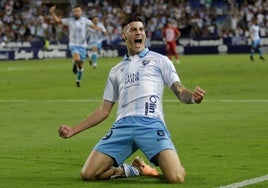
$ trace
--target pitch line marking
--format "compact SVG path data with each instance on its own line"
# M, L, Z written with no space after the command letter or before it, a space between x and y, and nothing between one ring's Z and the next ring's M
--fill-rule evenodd
M67 103L84 102L100 102L103 100L99 99L46 99L42 100L20 99L0 99L0 103L18 103L37 102L58 103L62 102L63 103ZM268 99L218 99L220 100L215 99L207 100L205 98L204 102L206 102L211 103L209 102L218 103L268 103ZM179 102L177 99L164 99L163 102L168 103Z
M235 183L229 185L217 187L220 188L237 188L244 187L248 185L256 184L261 182L266 181L268 180L268 174L260 177L259 177L243 181Z

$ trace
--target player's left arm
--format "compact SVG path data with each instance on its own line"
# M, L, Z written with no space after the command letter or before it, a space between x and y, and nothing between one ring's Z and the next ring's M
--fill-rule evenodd
M178 29L176 29L176 35L175 39L176 41L180 38L181 34L180 30Z
M52 6L49 11L50 11L51 16L52 14L53 20L56 22L54 23L61 24L62 23L62 19L58 16L57 16L55 12L56 8L56 6Z
M171 89L177 97L182 103L188 104L192 104L196 103L198 104L202 102L203 98L205 95L205 90L204 90L197 86L196 87L194 91L195 92L192 92L182 85L182 83L177 81L172 84Z

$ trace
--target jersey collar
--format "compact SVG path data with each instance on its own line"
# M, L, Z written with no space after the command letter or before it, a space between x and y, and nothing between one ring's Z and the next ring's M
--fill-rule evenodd
M146 48L145 49L137 55L141 58L143 58L144 57L148 54L149 50L150 49ZM129 56L127 55L129 54L125 54L124 57L124 61L130 61L131 60Z

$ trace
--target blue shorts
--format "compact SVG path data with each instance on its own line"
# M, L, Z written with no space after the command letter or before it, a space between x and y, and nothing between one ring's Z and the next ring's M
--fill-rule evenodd
M261 43L260 39L256 39L258 40L253 40L252 43L252 47L255 48L259 47L261 44Z
M132 154L139 148L149 160L157 166L157 161L154 161L154 157L162 151L167 149L176 150L171 140L170 135L167 129L162 121L158 119L154 118L143 117L133 116L129 116L121 119L114 123L113 127L109 130L107 134L98 142L94 149L99 152L103 153L113 158L116 162L115 166L119 166Z
M80 59L83 63L85 61L86 57L86 53L87 51L85 47L77 46L69 46L69 48L71 52L72 56L74 53L78 53L80 55Z
M103 48L102 47L102 42L89 42L88 48L89 47L90 48L97 47L99 49Z

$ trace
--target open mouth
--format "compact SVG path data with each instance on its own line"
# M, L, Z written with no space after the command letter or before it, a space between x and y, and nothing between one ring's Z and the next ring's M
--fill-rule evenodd
M136 39L135 38L134 43L138 44L136 43L139 43L141 44L142 43L142 39Z

